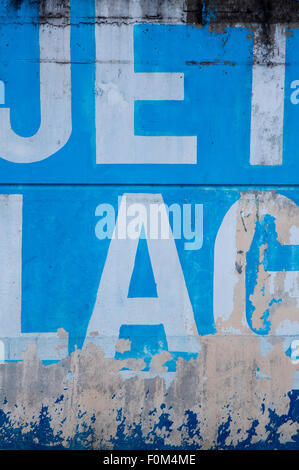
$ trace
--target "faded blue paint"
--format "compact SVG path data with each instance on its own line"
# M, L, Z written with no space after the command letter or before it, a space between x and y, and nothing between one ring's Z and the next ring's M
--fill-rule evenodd
M154 355L160 354L164 351L171 352L172 360L166 360L163 366L167 367L168 372L176 372L176 362L178 358L182 358L185 360L196 359L197 355L196 353L190 353L182 351L169 351L164 328L162 324L160 325L122 325L120 329L119 338L122 339L129 340L131 344L130 350L122 353L116 352L115 355L115 359L122 360L130 358L143 359L146 365L146 366L142 371L150 371L150 363Z
M56 331L60 326L70 333L70 351L75 343L81 348L94 303L110 240L97 240L94 229L97 220L94 214L95 208L103 201L113 204L117 214L118 196L126 192L152 192L152 189L136 187L122 188L121 192L116 188L63 188L57 189L34 187L20 190L24 194L23 213L23 285L22 308L22 332L39 331ZM190 202L204 204L204 226L205 238L202 248L196 251L188 251L184 249L184 239L175 240L188 291L193 308L199 334L207 334L215 332L212 291L213 287L213 269L214 257L213 248L218 229L225 214L229 208L239 197L239 190L220 192L201 190L194 188L182 189L179 194L177 188L155 187L155 192L162 194L165 203L170 205L174 202L179 202L178 194L182 203ZM217 214L213 211L214 203L218 208ZM11 188L6 187L4 191L12 192ZM43 318L39 315L41 311L45 312Z
M136 422L128 429L126 425L126 417L122 409L119 409L116 419L118 423L116 435L109 439L114 449L129 450L145 449L149 450L160 449L178 449L182 448L191 450L200 449L201 445L195 439L201 438L200 419L194 411L187 409L184 414L186 420L176 428L179 432L184 430L187 434L182 447L171 446L167 442L167 438L174 429L171 413L171 408L162 403L159 410L153 410L149 413L155 417L155 423L152 430L145 436L142 429L142 421ZM289 400L289 407L286 413L281 415L277 414L274 408L261 409L261 414L267 414L266 437L264 441L252 442L252 438L256 435L255 430L259 423L258 419L249 420L246 439L241 440L234 446L227 444L227 440L230 435L230 425L232 421L230 416L218 426L217 439L210 449L242 449L261 450L282 449L297 450L299 443L299 428L292 437L292 441L282 445L279 439L280 435L278 430L280 426L286 423L290 424L299 423L299 391L292 391L288 394ZM0 410L0 449L59 449L66 448L61 444L62 440L59 432L54 434L47 407L42 406L38 417L35 422L29 424L33 427L29 431L29 425L18 426L17 423L11 421L10 414ZM95 432L96 417L87 422L84 421L84 411L78 410L78 420L83 427L83 431L77 431L74 437L69 439L67 444L69 449L94 449L92 438ZM38 444L34 442L34 437L38 438ZM100 444L99 448L104 449Z
M72 114L73 129L71 137L66 145L54 155L43 161L33 164L19 164L7 162L0 158L1 183L63 183L168 184L296 184L299 165L297 138L297 109L290 101L291 83L298 74L297 52L299 41L299 31L292 28L286 40L286 73L284 125L283 164L279 166L250 166L249 161L252 58L253 46L252 34L245 28L227 28L225 33L210 33L207 25L201 29L183 25L136 25L134 31L135 73L156 71L185 72L185 98L183 102L152 102L136 101L135 134L150 135L198 135L198 161L196 165L96 165L95 144L95 125L94 82L95 72L94 9L93 2L71 1ZM6 86L6 104L12 109L12 125L14 130L24 136L32 135L37 129L40 121L39 86L38 8L37 2L24 1L16 11L7 0L2 0L0 7L0 52L1 56L0 75Z
M208 22L217 13L203 9L203 28L181 25L134 25L134 67L136 73L153 72L184 72L184 101L135 101L135 135L152 136L198 136L197 165L96 165L94 82L95 75L94 2L71 1L72 113L73 132L64 148L46 160L35 164L14 164L0 159L0 179L2 193L23 194L22 305L22 332L53 332L62 327L70 334L69 351L82 347L95 300L110 241L95 238L95 209L100 202L111 203L118 211L118 196L126 192L160 192L166 204L192 202L204 205L204 242L200 250L186 252L183 240L175 240L199 335L215 334L216 330L213 313L213 277L215 240L220 225L229 208L238 200L242 191L254 188L268 190L267 185L277 185L276 190L299 204L299 192L297 187L282 188L282 184L297 185L299 172L298 109L290 103L290 84L299 73L298 64L299 30L291 29L286 41L286 58L283 163L280 167L250 166L249 159L253 37L247 28L228 28L222 34L209 32ZM0 79L5 85L5 106L10 106L12 127L19 135L28 136L35 133L40 123L39 81L38 2L23 1L16 10L8 0L3 0L0 5ZM254 308L250 299L257 282L260 247L267 243L263 264L267 271L299 271L299 246L282 246L278 243L274 217L267 215L257 222L254 238L247 256L246 281L246 318L251 329L258 334L267 336L271 327L268 308L263 315L264 326L258 330L253 328L252 319ZM54 433L48 408L42 405L36 421L22 425L13 420L10 412L0 410L0 447L4 449L20 448L29 449L63 448L61 433ZM110 441L114 449L170 449L166 439L174 430L171 406L162 405L149 413L157 418L153 428L146 436L142 430L142 418L127 429L125 411L119 409L117 431ZM262 442L252 443L259 421L255 418L248 423L247 437L234 447L238 449L299 449L299 431L292 436L292 442L280 444L278 429L283 423L299 423L299 392L294 390L289 393L289 411L281 416L273 409L261 408L261 414L268 413L267 436ZM147 372L152 355L169 350L163 325L124 325L120 327L119 338L131 340L131 351L115 354L115 359L144 358ZM146 242L140 239L128 294L129 298L157 297L157 290ZM78 410L78 422L74 438L67 440L70 449L90 449L95 435L95 416L88 420L84 410ZM186 432L187 436L183 443L185 449L201 448L195 442L202 438L199 418L193 410L187 409L177 430ZM232 419L230 415L218 428L215 449L230 449L227 441L230 436ZM164 363L169 372L175 372L178 357L189 360L197 356L183 351L170 351L173 359ZM221 185L245 185L235 188L204 188L193 185ZM46 183L67 183L72 186L47 186ZM65 401L62 394L54 401L58 405ZM284 300L273 298L269 305ZM117 184L132 184L126 188ZM291 355L290 347L285 354Z
M94 230L97 220L94 214L97 205L104 201L112 204L117 214L118 206L118 196L126 192L152 192L152 188L140 187L117 188L113 187L102 189L98 187L57 188L45 187L14 187L2 186L2 192L6 194L13 193L23 194L22 307L22 332L53 332L62 327L70 334L69 351L74 350L74 345L81 349L94 305L97 291L109 247L110 239L97 240ZM232 189L212 189L157 187L154 191L162 194L165 203L169 205L175 202L204 204L204 242L201 250L189 251L184 249L184 239L176 239L175 242L191 302L199 335L215 333L213 310L213 278L215 237L225 214L246 188ZM299 270L298 246L280 246L276 240L276 232L271 229L272 217L267 215L263 220L257 223L255 235L247 259L246 283L247 301L247 319L254 332L265 335L269 330L265 313L265 328L256 332L252 327L251 322L253 307L249 298L255 288L258 266L260 245L268 241L269 245L265 269L289 269ZM145 240L141 238L129 289L128 297L156 296L154 280ZM298 203L299 197L296 189L278 188L278 192ZM145 271L140 275L142 267ZM266 224L270 225L265 231Z
M264 246L263 258L262 263L266 271L299 271L299 246L295 245L281 245L276 238L278 237L275 226L275 217L266 214L262 219L257 221L253 240L249 251L246 256L247 263L246 270L246 318L251 329L258 334L268 334L271 329L271 323L269 319L270 313L269 309L266 309L262 317L263 323L263 327L257 329L252 326L252 319L255 309L254 305L252 304L251 297L253 294L256 286L260 263L260 249ZM274 303L278 303L283 302L281 298L278 299L274 298L269 302L269 308Z
M129 288L128 298L149 297L158 297L157 292L157 288L154 276L149 254L146 240L144 237L144 228L142 228L140 239L138 245L134 266Z
M120 329L119 339L131 340L131 346L130 350L123 353L116 352L115 359L140 358L144 359L146 366L142 371L148 371L150 362L154 355L168 350L168 346L163 324L159 325L122 325Z

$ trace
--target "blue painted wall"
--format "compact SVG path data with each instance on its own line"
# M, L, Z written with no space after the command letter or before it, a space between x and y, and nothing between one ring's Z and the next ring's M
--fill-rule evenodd
M276 402L257 410L240 439L232 426L230 401L228 415L221 424L215 422L215 438L207 445L199 410L206 402L183 409L180 425L173 420L172 409L176 393L166 388L159 399L153 398L146 417L153 416L152 430L146 433L142 415L134 421L127 410L118 404L109 408L110 423L99 424L104 410L86 411L84 400L78 406L76 430L68 435L57 430L57 421L62 428L66 418L55 414L59 406L67 408L64 391L70 390L59 374L75 375L72 361L87 342L98 344L89 327L92 317L100 311L105 268L117 269L109 264L108 253L112 246L111 238L98 239L96 227L102 216L95 214L98 205L105 204L114 208L116 219L120 212L120 199L125 194L160 195L166 205L191 206L191 227L196 228L195 205L202 207L203 220L199 223L203 238L198 249L186 249L186 238L175 238L174 243L187 293L182 295L183 311L189 298L195 325L192 335L198 339L199 347L171 348L163 317L159 323L120 322L117 339L131 342L129 349L119 349L112 355L101 346L111 363L105 363L108 371L114 361L145 360L137 376L146 381L160 376L168 387L172 380L181 380L180 361L185 360L187 368L203 358L204 342L215 336L251 335L260 342L262 354L267 341L282 340L281 359L298 363L298 353L292 347L298 340L298 289L280 281L270 297L268 280L259 278L262 271L271 276L299 272L299 223L298 204L299 147L297 142L298 112L295 81L299 79L298 61L299 31L292 24L286 28L283 94L282 164L250 164L255 28L228 25L221 32L212 29L210 24L194 25L181 21L153 21L136 19L133 29L133 73L137 76L154 73L184 74L183 99L134 99L133 138L170 137L197 137L194 164L122 164L97 162L96 134L103 124L96 116L96 99L108 85L104 79L100 90L95 84L97 69L106 71L117 64L120 76L126 73L126 42L118 60L97 61L96 31L113 18L113 11L101 19L93 1L70 0L70 27L71 79L71 135L64 146L41 161L18 163L6 159L5 138L0 153L0 175L1 195L20 195L21 271L13 278L13 266L6 266L8 283L20 282L20 309L15 313L21 327L15 327L16 334L0 334L5 349L1 358L3 371L13 370L16 378L4 383L0 409L0 448L91 448L94 438L101 449L111 444L115 449L214 448L284 448L299 449L298 366L292 369L292 383L284 395L288 409L282 413ZM0 104L0 126L4 127L2 109L10 108L10 128L22 138L34 137L41 125L39 23L51 24L49 13L42 19L39 2L23 1L17 5L7 0L0 0L0 78L5 93ZM25 424L11 410L20 406L14 396L21 359L32 337L36 343L40 334L54 335L62 328L69 334L62 355L48 354L50 346L41 346L40 367L53 367L62 386L55 400L43 399L41 390L48 387L39 374L34 382L39 398L34 417ZM139 241L125 300L119 300L120 309L129 299L159 299L159 284L155 276L163 268L155 266L144 232ZM242 285L234 295L234 284L225 284L225 271L221 293L215 272L221 276L221 258L216 250L218 240L223 250L223 260L234 238L236 261L233 273ZM13 217L0 216L2 232L11 240L10 226L15 224ZM169 352L158 373L152 370L152 358ZM236 326L235 316L225 317L231 297L239 316L240 330ZM99 320L105 335L113 313L108 308ZM256 218L249 228L242 218L244 209L250 222L254 197L257 201ZM117 106L127 106L129 91L118 88ZM197 383L183 382L180 398L193 393ZM169 298L178 289L169 263ZM125 361L119 372L133 373L126 380L136 376L136 369ZM253 439L265 413L267 417L263 436ZM286 307L279 322L273 319L273 308ZM292 428L291 438L284 438L281 429L287 422ZM107 383L95 388L100 398L111 385ZM3 309L1 320L13 325L14 319ZM8 294L3 275L0 281L0 297ZM120 125L108 140L123 138ZM165 321L177 322L177 317L166 309ZM177 430L183 439L176 444L170 440ZM122 274L111 278L111 284L121 284ZM257 364L252 374L266 379ZM217 291L223 301L222 317L217 302ZM237 216L225 224L226 217L236 209ZM109 440L100 436L106 432L105 424L111 433ZM219 316L229 326L222 330ZM2 265L6 248L0 250ZM89 383L82 371L81 382ZM144 401L150 392L144 387ZM260 308L260 319L256 320L256 312ZM95 370L96 381L102 372ZM188 335L181 331L184 343ZM232 220L237 224L228 230ZM245 230L241 234L241 218ZM3 199L0 211L6 206Z

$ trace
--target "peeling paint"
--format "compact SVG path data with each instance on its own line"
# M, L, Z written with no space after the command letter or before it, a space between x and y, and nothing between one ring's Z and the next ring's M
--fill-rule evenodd
M259 338L217 336L201 339L202 352L197 359L188 362L180 360L176 377L167 389L163 380L158 377L150 379L139 375L128 379L122 379L118 372L126 362L105 359L102 351L90 344L84 351L77 350L69 357L57 364L43 366L33 351L27 354L23 362L1 366L1 448L12 448L22 446L32 448L91 448L95 449L180 448L198 449L217 448L295 448L298 444L298 391L291 392L293 366L287 357L281 354L281 340L275 337L273 348L263 358L260 353ZM261 375L257 378L254 371L259 368ZM66 384L65 379L71 373L72 377Z
M0 449L299 449L299 267L298 112L293 94L297 82L299 1L215 0L71 0L0 0L0 8L0 254ZM135 223L136 239L115 237L127 214L126 202L147 208L157 203L171 236L150 238L144 223ZM110 237L97 237L100 204L111 207L115 216ZM174 237L174 215L167 210L173 204L180 209L179 227L184 236ZM184 234L184 205L189 205L189 232ZM196 225L200 226L200 241L195 243Z

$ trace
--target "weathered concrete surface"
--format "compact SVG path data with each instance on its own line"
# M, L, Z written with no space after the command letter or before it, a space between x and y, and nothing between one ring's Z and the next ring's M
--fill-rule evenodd
M295 23L299 18L299 9L297 0L209 0L205 1L197 0L188 0L186 3L187 16L188 22L198 24L204 23L207 19L212 23L236 24L241 23L255 23L267 25L267 24L288 23Z
M298 206L288 198L273 191L244 190L225 216L214 243L214 313L216 333L199 336L195 327L199 353L188 360L162 348L160 352L152 355L148 369L146 348L136 356L129 339L120 339L115 346L116 354L112 359L96 344L104 331L109 331L110 317L98 321L100 331L91 331L85 340L87 344L56 363L45 365L42 361L49 353L46 335L40 337L40 350L33 344L20 343L18 351L24 350L22 361L4 363L0 365L0 432L2 448L121 448L202 448L206 449L239 448L298 448L298 359L291 356L292 341L299 335L298 308L298 271L280 271L273 243L278 243L277 247L296 247L299 225ZM55 343L59 354L65 354L66 331L58 330L59 344ZM49 269L46 263L35 265L38 269L34 282ZM281 258L284 263L298 263L295 253ZM12 349L18 338L13 337L5 343ZM212 236L206 226L204 244ZM195 263L188 268L196 273L200 266ZM175 358L175 373L170 366L170 361ZM75 338L75 343L82 344L85 338ZM113 343L112 338L105 337L106 344ZM69 242L66 231L64 251ZM223 193L222 202L225 194L234 191L226 189ZM202 193L214 194L213 188ZM169 292L174 287L169 280ZM199 292L201 286L195 283L195 287ZM66 282L63 290L69 289Z
M39 15L31 15L36 1L14 0L2 4L0 23L21 27L39 24L41 62L40 83L41 116L47 118L45 135L15 132L10 143L6 132L13 133L8 120L1 120L1 160L9 157L1 176L2 192L1 202L6 208L17 200L19 211L23 207L23 229L20 212L8 217L2 208L0 222L3 240L9 238L14 256L22 254L22 260L11 262L6 245L2 243L1 259L9 274L3 271L0 291L2 327L0 377L0 448L169 449L299 448L299 414L298 353L291 347L299 338L298 300L299 296L298 262L299 226L298 189L284 187L268 190L266 185L280 178L276 165L285 174L283 182L298 182L297 172L285 162L283 152L285 43L299 23L299 1L288 1L96 0L95 8L84 14L73 15L68 1L43 0L38 3ZM90 300L77 307L83 290L89 288L85 249L94 237L94 212L97 204L123 196L124 188L119 183L144 184L133 191L135 195L153 194L171 191L170 200L179 203L195 201L204 205L203 259L198 260L192 251L184 253L179 241L176 246L186 284L184 292L170 282L175 277L169 268L169 295L175 292L183 306L182 313L193 308L198 323L192 329L199 353L186 358L185 351L170 351L161 346L159 353L144 350L137 354L130 338L119 338L111 358L107 352L117 339L102 334L102 324L108 324L118 311L108 312L97 330L89 331L88 323L95 312L97 293L101 300L101 278L110 244L103 242L87 254L99 264ZM145 99L184 101L183 72L166 72L162 85L156 84L154 98L146 94L153 83L153 78L135 86L135 72L133 52L133 24L186 25L185 36L208 27L208 38L222 40L221 53L232 40L234 26L246 26L246 47L253 46L250 54L236 60L217 59L217 44L207 59L187 58L183 67L207 70L221 68L223 80L228 70L253 71L252 107L246 105L241 93L234 104L235 135L247 111L251 109L251 154L222 138L218 147L233 158L221 168L222 152L215 164L210 155L215 135L211 132L210 145L199 155L196 169L196 132L185 132L191 146L182 150L180 133L174 146L176 161L171 160L170 139L178 136L164 130L164 146L146 154L155 161L145 159L144 147L136 149L136 160L122 161L117 158L132 158L134 140L134 101ZM180 165L174 180L177 186L157 189L156 183L174 183L158 167L158 175L130 173L123 164L114 174L102 168L112 163L160 163ZM34 298L41 305L37 330L30 321L20 319L28 310L28 291L36 292L45 286L48 282L49 298ZM270 175L258 173L260 187L219 188L223 174L231 184L254 184L252 173L256 168L274 171ZM81 188L68 195L69 187L53 196L56 183L87 184L103 183L93 188L95 195ZM103 131L105 141L114 145L118 138L120 152L103 152L95 133ZM212 96L209 109L220 103L216 113L225 115L230 110L220 94ZM111 283L121 285L120 261L110 266ZM42 159L51 161L41 173L31 168ZM214 320L209 325L203 313L209 302ZM90 162L91 169L97 176L90 176L90 167L78 166L77 173L71 173L79 161ZM19 56L18 62L36 63L35 55ZM2 185L7 181L29 183L27 188L12 184L9 190ZM115 135L119 128L132 130L131 140L126 141L128 135ZM15 175L8 165L23 164L23 170ZM176 322L173 311L161 312L168 321ZM51 156L61 150L65 152L67 163L60 164L60 155ZM76 60L72 61L71 34L77 50ZM14 311L4 308L7 297L14 303ZM71 269L62 254L70 258L69 252L75 257ZM187 188L187 183L195 182L211 186ZM50 187L30 187L30 183L52 183ZM96 108L101 112L106 104L105 116L89 114ZM82 47L83 27L91 28ZM202 293L203 278L209 279L209 289ZM123 127L115 123L124 108ZM75 325L73 332L65 328L66 319ZM56 235L60 238L54 247L47 242ZM237 173L245 168L248 173L239 180ZM73 296L71 304L65 299L72 288ZM67 201L67 211L62 214L58 211ZM165 259L164 245L160 246L160 258ZM47 309L47 302L56 305L56 310ZM77 113L82 119L71 127ZM248 90L252 84L249 78L243 87ZM185 174L181 164L192 167ZM213 178L206 179L208 165ZM119 299L116 295L110 305L117 305ZM193 174L199 174L200 180L193 180ZM57 306L51 299L57 293ZM30 148L24 152L25 139ZM74 83L71 88L71 64ZM296 134L298 120L293 119ZM226 172L235 176L232 182ZM81 219L87 222L83 231ZM147 311L141 303L140 312ZM188 121L188 109L183 116ZM74 244L81 234L82 241Z
M91 345L84 351L76 351L68 358L55 365L43 366L32 348L27 351L23 363L1 365L1 448L38 448L53 447L106 449L169 448L282 448L286 445L296 448L298 432L297 409L298 391L292 391L292 375L295 367L282 352L282 340L276 337L270 339L271 349L262 357L259 339L253 336L224 336L220 334L200 339L202 350L198 359L189 361L179 360L176 377L167 388L162 377L146 378L141 374L131 378L124 379L118 370L129 364L125 362L105 359L102 351Z

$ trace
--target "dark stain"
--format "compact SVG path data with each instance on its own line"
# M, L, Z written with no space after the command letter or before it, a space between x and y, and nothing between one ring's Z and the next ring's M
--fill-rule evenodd
M184 0L141 0L137 1L131 0L106 0L105 2L102 0L95 0L97 7L98 14L97 18L97 22L103 22L108 19L112 19L117 23L125 23L133 19L137 23L141 21L158 23L175 19L179 19L179 21L183 21L184 15L184 11L183 6ZM134 19L133 10L134 3L138 3L138 15ZM180 18L177 18L176 13L177 11Z
M70 0L39 0L39 9L40 19L54 18L68 18L70 15Z
M39 8L39 14L40 22L45 22L51 18L69 18L70 14L70 0L10 0L7 7L9 11L15 10L17 13L25 2L28 5Z
M204 2L201 0L188 0L187 3L187 23L190 24L194 24L203 25L203 12Z
M235 265L235 267L238 273L241 274L242 272L242 265L236 262Z
M217 59L213 61L204 61L198 62L193 60L191 61L186 61L186 65L191 66L204 66L217 65L221 62ZM224 65L236 66L235 65L235 63L231 61L227 60L228 61L224 61Z
M19 10L24 0L10 0L10 6L15 9L18 10Z
M280 23L292 23L299 20L299 2L296 0L187 0L187 23L201 25L205 24L207 17L210 24L217 23L233 24L240 23L256 23L265 25Z
M186 20L188 24L199 25L211 24L214 25L226 25L255 23L262 24L264 29L264 34L266 39L270 37L269 29L269 25L279 23L295 23L299 21L299 0L184 0L143 0L139 0L141 14L139 20L154 22L159 22L170 19L174 17L174 11L179 7L182 11L181 20L186 12ZM39 5L40 15L43 18L60 17L69 16L69 6L70 0L26 0L26 2ZM110 0L108 3L108 12L103 19L110 18L114 18L120 22L127 20L131 18L132 6L133 0L122 0L122 9L119 0ZM17 11L20 9L25 0L10 0L9 7ZM98 3L102 0L94 0Z

